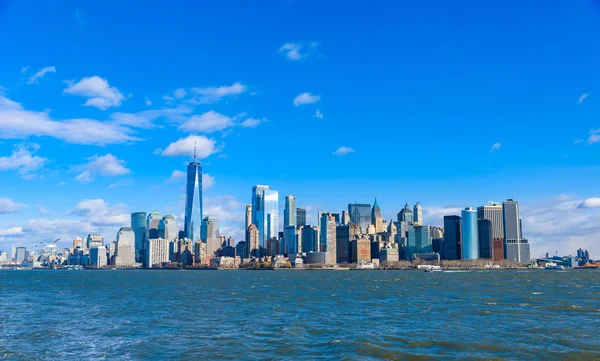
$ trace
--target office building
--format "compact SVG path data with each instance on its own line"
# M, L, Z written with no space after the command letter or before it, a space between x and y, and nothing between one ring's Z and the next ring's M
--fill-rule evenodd
M298 252L297 239L297 229L295 225L289 225L284 227L285 250L284 250L286 254L294 254Z
M479 251L479 258L484 259L492 259L492 253L493 247L492 240L493 242L492 233L493 228L491 220L486 219L478 219L478 229Z
M341 220L341 224L346 225L350 223L350 216L348 211L346 210L345 209L342 213Z
M27 253L26 247L17 247L16 249L15 262L19 264L28 259L28 251Z
M94 247L90 248L89 253L89 264L94 267L97 268L101 268L107 265L107 251L106 247L102 246L98 247Z
M404 248L404 255L405 259L412 260L414 254L418 254L433 253L432 242L430 237L430 233L429 226L421 225L413 225L408 231L407 244Z
M417 202L413 209L413 212L414 222L419 224L423 224L423 215L422 208L419 202Z
M380 264L384 263L385 262L395 262L399 261L399 250L396 248L387 248L387 247L379 250L379 258Z
M152 239L148 241L147 254L147 258L146 263L149 268L157 267L161 267L165 263L170 262L171 256L171 244L172 242L167 239L158 238L160 239Z
M444 216L444 238L443 245L444 249L442 253L444 254L447 260L460 260L462 257L462 248L461 225L461 216L451 215L453 216Z
M470 207L466 207L462 212L462 222L461 226L462 238L462 260L474 260L479 258L479 243L478 234L477 211Z
M90 249L93 247L99 247L103 246L103 238L101 235L97 234L88 234L86 241L86 249Z
M503 216L502 211L502 204L490 201L488 205L481 206L477 208L478 219L485 219L491 221L492 225L492 239L504 238Z
M362 233L366 233L368 229L369 224L371 224L371 204L366 204L352 203L348 205L348 212L350 216L350 221L359 225Z
M212 257L219 248L221 248L220 233L219 224L217 219L210 216L206 216L203 220L201 228L201 241L206 244L206 247L208 256Z
M83 242L82 238L78 237L76 237L73 241L73 248L71 249L75 250L77 247L82 248L83 248ZM15 252L14 245L11 251L11 259L13 259L15 255L14 252Z
M245 216L245 226L244 231L246 231L252 222L252 205L248 204L245 209L246 209ZM246 242L249 240L245 239Z
M326 253L326 257L325 264L332 265L336 264L336 259L337 255L336 250L336 221L331 213L325 213L321 215L320 222L320 237L321 251Z
M504 235L504 251L506 260L516 262L529 262L529 244L527 240L522 238L522 230L519 212L519 206L517 201L510 199L502 203Z
M147 232L146 229L146 212L135 212L131 214L131 220L130 225L134 233L135 239L135 260L139 263L143 263L144 252Z
M306 253L311 252L319 252L320 248L319 245L319 232L318 227L314 226L306 225L301 228L300 233L301 231L302 252Z
M395 224L391 219L387 226L387 230L388 242L390 243L394 243L396 239L397 229L396 225Z
M279 228L278 201L278 192L274 190L270 190L268 186L257 185L253 187L252 210L252 221L258 228L261 247L266 248L266 240L273 238L278 236Z
M404 208L397 214L398 222L405 222L409 224L415 223L414 222L414 214L409 207L408 203L406 203Z
M162 215L158 210L154 210L147 216L146 225L146 240L151 239L158 238L159 234L158 233L158 228L161 218L162 220Z
M178 239L179 232L179 228L175 219L173 215L166 215L159 221L158 232L158 238L163 238L167 240L173 240Z
M307 225L306 220L306 209L302 208L297 208L296 211L296 220L297 224L296 225L298 228L303 226Z
M375 198L373 206L371 212L371 224L374 225L375 229L375 233L385 232L386 231L381 213L381 210L377 202L377 199Z
M248 252L246 258L254 257L259 257L260 253L260 242L258 228L255 224L251 224L246 231L246 237L248 240L248 244L245 246Z
M115 266L131 266L135 264L135 235L131 227L121 227L117 235L116 239L115 262Z
M292 195L286 195L285 199L284 218L284 227L292 225L292 226L296 226L297 222L297 214L296 201L296 197Z
M194 156L192 162L189 163L187 168L186 185L184 227L185 237L195 242L200 239L201 227L203 216L202 174L202 168L196 157L196 150L194 146Z
M350 255L351 259L351 263L362 264L367 263L371 263L371 241L369 237L364 235L360 235L351 240L351 250Z

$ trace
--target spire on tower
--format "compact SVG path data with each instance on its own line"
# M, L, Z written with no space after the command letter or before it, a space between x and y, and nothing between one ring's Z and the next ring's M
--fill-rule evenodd
M196 141L194 141L194 147L193 160L194 164L196 161Z

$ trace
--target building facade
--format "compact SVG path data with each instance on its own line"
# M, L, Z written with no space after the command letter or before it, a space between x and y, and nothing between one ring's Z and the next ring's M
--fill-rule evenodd
M447 260L458 260L462 259L462 252L461 217L454 215L449 216L444 216L444 236L443 247L444 249L443 253Z
M374 225L375 229L375 233L385 232L384 224L382 216L380 207L379 206L376 197L371 211L371 224Z
M311 252L319 252L320 247L319 246L319 236L318 227L314 226L306 225L300 229L301 235L302 252L306 253Z
M147 258L146 263L149 268L158 267L162 266L163 263L168 263L172 257L170 256L171 250L171 242L167 239L152 239L148 241Z
M92 247L99 247L103 246L103 238L101 235L97 234L90 234L87 236L86 243L86 247L89 251Z
M348 205L348 212L350 216L350 221L359 225L362 233L367 233L368 227L371 223L371 204L366 204L352 203Z
M179 228L175 219L171 214L165 216L159 221L158 234L159 238L163 238L169 240L173 240L178 239L179 233Z
M407 245L404 250L404 255L405 259L412 260L414 254L418 254L433 253L432 243L432 239L431 241L429 226L423 225L415 225L410 227L408 231Z
M326 257L325 264L330 265L335 265L337 256L336 249L336 221L331 213L326 213L321 215L320 224L320 228L321 236L320 234L321 251L326 253Z
M478 219L478 229L479 251L479 258L486 259L492 259L492 254L493 246L492 242L493 240L492 233L493 227L491 221L486 219Z
M96 268L101 268L107 265L107 252L106 247L102 246L98 247L91 247L89 253L90 265Z
M306 220L306 209L302 208L297 208L296 211L296 220L297 224L296 225L297 227L301 227L307 225Z
M134 233L135 237L135 258L137 263L143 263L143 258L146 239L146 212L135 212L131 214L131 220L130 225Z
M248 253L246 258L255 257L259 257L260 253L260 242L258 228L255 224L251 224L246 231L246 238L248 239L248 243L246 246Z
M509 261L518 262L529 262L529 245L528 241L523 239L518 202L512 199L509 199L502 204L504 235L504 245L505 259Z
M474 260L479 258L479 241L478 234L477 211L470 207L466 207L462 212L462 223L461 227L462 233L462 259L467 260Z
M296 227L297 222L297 218L296 197L292 195L286 195L285 199L284 218L284 228L291 225Z
M207 216L203 218L200 237L202 242L206 244L207 254L212 257L219 248L221 248L220 233L219 224L217 219L211 216Z
M135 235L131 227L121 227L117 234L116 240L115 259L115 265L120 266L131 266L135 264Z
M297 229L295 225L289 225L284 227L284 238L286 247L285 248L285 253L288 254L294 254L298 252L297 235Z
M494 202L491 202L487 205L481 206L477 208L478 215L478 219L485 219L491 221L492 225L492 239L504 238L503 215L502 208L502 204Z
M184 221L184 229L185 237L195 242L200 239L201 225L203 218L203 205L202 182L202 168L200 164L196 159L196 151L194 148L194 156L193 161L189 163L187 167L186 182L185 208Z
M414 222L419 224L423 224L423 215L422 208L419 202L417 202L413 209L413 212Z
M161 218L162 220L162 215L158 210L154 210L147 216L146 225L146 240L153 238L158 238L158 229Z

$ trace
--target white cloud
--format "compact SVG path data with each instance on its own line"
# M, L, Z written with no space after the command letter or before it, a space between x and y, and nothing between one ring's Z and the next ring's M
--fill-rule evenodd
M90 161L76 168L81 172L76 178L76 180L82 183L88 182L93 180L95 176L114 176L127 174L131 173L131 170L125 167L125 161L119 159L111 154L107 154L102 156L95 155L87 159Z
M214 185L215 181L214 177L207 173L203 173L202 176L202 186L203 190L206 190L210 188Z
M588 145L589 145L600 142L600 127L599 129L591 130L590 129L589 135L590 135L588 139L587 140Z
M16 170L19 175L26 177L30 176L32 172L41 168L42 168L48 159L33 155L39 149L39 145L35 144L20 144L15 146L11 155L9 156L0 157L0 171Z
M132 129L117 124L88 119L71 119L60 121L51 119L48 113L23 110L22 105L0 95L0 139L21 139L33 136L50 136L74 144L84 144L103 145L136 141L140 139L131 135Z
M68 82L69 86L62 92L78 96L86 97L87 101L82 105L95 107L102 110L105 110L111 107L116 107L120 106L125 98L121 92L115 87L111 87L106 79L104 79L98 76L94 76L90 77L84 77L78 83Z
M114 120L114 124L124 126L144 129L148 129L156 127L154 121L161 118L166 118L173 121L180 121L185 119L184 114L189 114L192 110L186 107L177 107L177 108L146 110L135 113L128 113L114 112L110 117Z
M16 236L24 234L23 233L23 228L21 227L10 227L12 228L4 229L0 229L0 237Z
M233 119L225 115L216 112L211 110L201 115L195 115L191 117L186 121L180 125L180 129L187 132L194 132L211 133L216 131L220 131L228 128L233 125Z
M322 119L324 118L324 116L320 110L316 110L315 114L314 115L315 118Z
M492 147L491 148L491 152L494 152L500 150L501 146L501 144L499 143L494 143Z
M214 103L225 97L238 95L243 93L247 91L247 87L239 82L236 82L229 86L212 87L200 88L201 87L192 88L191 90L194 95L190 101L190 103L195 104L209 104Z
M186 156L191 158L194 153L194 145L196 148L196 155L198 159L203 159L213 154L218 152L215 140L202 136L192 135L185 138L181 138L178 140L169 144L165 150L160 153L164 156Z
M22 67L20 72L23 73L27 72L28 71L30 67L29 66L26 66Z
M584 93L583 94L582 93L578 99L577 104L582 104L587 97L588 99L588 95L590 94Z
M109 185L108 188L110 189L132 185L134 183L133 179L123 179Z
M185 178L186 174L186 172L178 170L174 170L171 174L170 178L164 183L168 183L176 181Z
M342 146L335 151L334 150L333 155L339 156L343 156L348 154L350 153L354 153L355 151L354 149L350 147Z
M57 69L53 66L49 66L41 69L28 79L27 84L34 84L38 83L38 80L42 78L48 73L55 73Z
M145 104L148 106L151 106L152 105L152 101L147 97L144 97Z
M435 206L428 206L423 208L423 216L425 224L433 226L443 226L443 217L453 215L460 215L464 208L452 206L443 207Z
M294 61L298 61L306 58L316 53L317 49L318 51L319 43L314 41L312 42L291 42L283 44L279 49L279 53L285 56L289 60Z
M320 96L314 95L308 92L307 92L300 94L294 98L293 103L296 106L304 105L314 103L319 101L320 100Z
M40 213L46 215L51 214L51 212L46 208L39 204L36 204L36 207Z
M86 199L79 202L68 214L73 215L80 216L95 226L127 226L130 221L130 216L126 211L126 207L122 204L118 204L114 206L110 206L102 199Z
M242 122L241 122L240 126L248 128L252 128L256 127L262 123L264 123L268 121L266 118L259 119L250 117L252 118L248 118Z
M600 208L600 198L596 197L592 197L592 198L585 199L585 200L581 202L578 206L578 208Z
M4 214L13 213L17 212L19 209L25 207L25 205L23 204L17 203L12 200L12 199L4 197L0 198L0 214Z
M180 99L184 98L187 94L186 90L183 88L179 88L175 90L173 94L175 98Z

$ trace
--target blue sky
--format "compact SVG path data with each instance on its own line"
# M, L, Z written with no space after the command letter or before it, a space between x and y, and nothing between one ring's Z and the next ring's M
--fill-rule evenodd
M159 210L179 217L183 211L183 172L195 138L207 178L205 213L219 217L223 233L242 239L244 204L250 201L253 184L268 184L280 192L281 208L285 193L298 196L298 205L308 207L314 223L317 211L341 211L350 201L371 202L376 195L385 217L392 218L405 204L421 201L428 224L440 224L442 215L510 197L521 201L525 235L532 240L534 255L557 251L572 253L580 245L600 254L600 71L600 4L586 0L544 4L524 1L451 2L443 1L306 1L116 2L68 1L60 2L0 1L0 229L0 249L16 244L32 245L62 237L67 240L98 230L111 242L120 226L127 225L129 212Z

